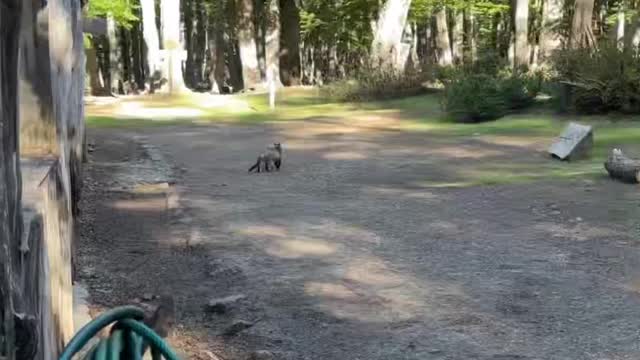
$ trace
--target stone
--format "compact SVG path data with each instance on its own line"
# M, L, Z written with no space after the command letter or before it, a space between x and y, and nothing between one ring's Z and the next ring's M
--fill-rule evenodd
M270 360L275 359L275 358L274 354L269 351L265 350L257 350L259 351L255 351L250 354L248 360Z
M210 300L206 307L206 310L211 313L222 314L226 313L230 308L238 302L246 298L245 295L240 294L236 295L229 296L222 298L214 299Z
M591 126L583 125L577 123L571 122L551 146L548 151L552 156L561 160L577 160L589 157L593 146L593 130Z
M142 297L142 300L147 301L149 301L153 300L154 297L153 294L149 293L144 293Z
M236 320L228 327L222 332L222 335L229 336L234 336L241 332L254 326L254 323L249 321L241 320Z

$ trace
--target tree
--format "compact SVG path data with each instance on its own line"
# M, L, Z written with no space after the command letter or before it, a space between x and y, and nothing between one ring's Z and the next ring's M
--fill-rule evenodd
M149 86L149 91L154 92L156 84L154 84L161 76L161 65L158 30L156 24L156 13L154 0L140 0L142 16L143 37L146 45L147 53L146 59L147 79Z
M452 55L455 62L458 63L462 60L463 56L464 44L464 12L460 10L453 9L452 13L453 13L454 24L451 30L451 34Z
M446 8L442 7L435 13L436 46L438 56L438 63L442 66L453 65L453 58L450 43L447 17Z
M161 0L162 35L165 54L166 73L168 74L168 93L173 94L187 91L183 77L181 61L183 52L180 43L180 0Z
M253 0L238 0L237 7L237 30L239 51L242 67L242 75L243 85L245 89L255 88L260 83L261 79L258 60L257 46L255 38L256 32L254 20L254 5Z
M406 26L408 13L411 5L411 0L387 0L380 11L371 48L372 60L373 64L379 64L384 67L389 67L398 70L403 70L407 59L400 56L401 53L402 39L403 32Z
M123 92L123 60L120 47L118 43L117 30L115 19L110 14L107 18L107 35L109 47L109 87L111 92L117 94Z
M265 40L266 42L266 63L267 79L272 79L276 84L276 86L282 86L280 78L280 15L278 0L267 0L267 3L265 4L266 10L267 31Z
M594 0L575 0L574 16L572 22L570 40L570 44L572 48L586 47L595 46L596 43L594 33L593 35L592 21L594 6Z
M514 10L515 18L514 24L515 32L515 54L514 58L515 60L514 64L516 69L523 67L528 67L529 63L528 25L529 19L529 0L515 0L515 12Z
M298 85L301 77L300 46L300 15L299 10L295 0L279 0L281 14L280 18L281 26L280 61L281 77L284 85Z
M549 57L552 53L560 48L562 44L562 37L559 30L563 16L563 10L564 0L546 0L543 5L542 25L540 37L540 53L542 58L545 59Z

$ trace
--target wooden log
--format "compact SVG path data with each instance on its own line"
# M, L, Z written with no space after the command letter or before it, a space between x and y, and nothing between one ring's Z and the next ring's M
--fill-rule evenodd
M632 159L628 157L619 149L613 149L604 165L610 177L628 183L640 183L640 160Z

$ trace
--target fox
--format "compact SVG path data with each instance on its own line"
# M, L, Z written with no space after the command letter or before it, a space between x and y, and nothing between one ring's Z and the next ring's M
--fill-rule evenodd
M248 172L255 171L259 173L264 169L267 173L271 171L273 166L275 166L276 172L280 170L282 163L282 147L280 143L274 143L273 146L269 147L267 151L259 155L255 164L249 168Z

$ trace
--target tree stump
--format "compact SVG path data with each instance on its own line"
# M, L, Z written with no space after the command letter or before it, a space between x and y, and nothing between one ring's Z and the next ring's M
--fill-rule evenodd
M619 149L613 149L604 165L610 177L627 183L640 183L640 160L632 159L628 157Z

